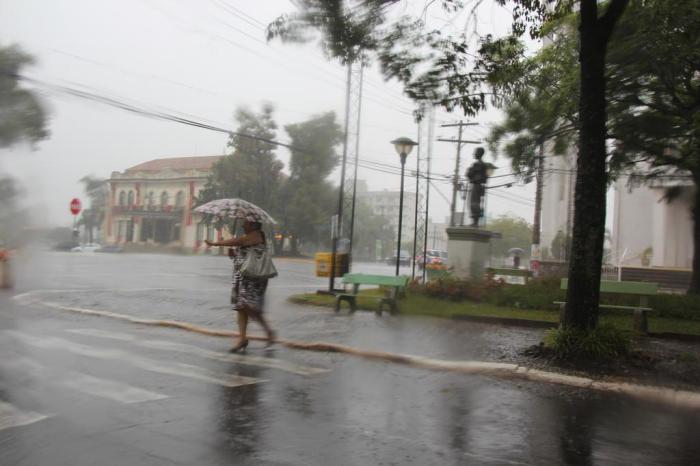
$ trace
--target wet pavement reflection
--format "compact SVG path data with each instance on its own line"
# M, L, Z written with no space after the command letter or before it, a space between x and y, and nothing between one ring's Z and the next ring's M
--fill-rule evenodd
M3 293L0 299L0 441L3 465L282 464L286 465L571 464L700 465L700 414L582 389L431 371L332 354L300 352L278 347L266 351L260 343L252 342L246 365L226 356L231 341L162 328L146 327L101 318L64 313L29 302L22 304ZM234 328L234 319L225 303L228 277L226 260L217 257L58 255L41 256L41 268L27 264L19 293L36 289L83 289L79 292L50 292L50 301L156 318L166 316L213 326ZM488 359L541 338L538 330L394 317L376 318L371 314L342 315L285 304L288 293L320 286L309 263L279 261L280 277L271 289L268 313L282 336L311 340L326 340L435 357Z

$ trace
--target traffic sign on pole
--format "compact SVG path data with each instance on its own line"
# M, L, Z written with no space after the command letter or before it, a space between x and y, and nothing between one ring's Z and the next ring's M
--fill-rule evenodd
M73 198L70 203L70 210L73 215L78 215L80 212L82 208L81 201L77 198Z

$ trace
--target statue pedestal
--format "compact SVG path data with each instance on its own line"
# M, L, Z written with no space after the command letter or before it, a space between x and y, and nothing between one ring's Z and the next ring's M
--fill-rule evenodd
M493 233L482 229L465 226L447 227L446 232L448 236L448 266L452 269L452 273L456 278L473 279L479 280L483 278L486 261L488 260L490 252L490 243Z

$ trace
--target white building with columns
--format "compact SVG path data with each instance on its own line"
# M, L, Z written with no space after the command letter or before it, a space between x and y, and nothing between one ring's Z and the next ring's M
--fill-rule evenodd
M625 176L615 183L615 196L612 247L618 257L622 256L623 265L687 269L692 268L693 246L693 222L691 210L693 205L696 188L690 179L684 178L671 179L665 178L648 185L630 189ZM676 187L679 191L679 196L668 199L665 197L670 187Z
M129 168L122 172L113 172L109 180L109 195L104 227L105 244L166 246L185 251L198 251L205 239L214 239L215 233L213 228L199 224L198 216L192 212L195 198L204 186L211 171L212 165L224 156L202 156L155 159Z
M661 178L652 184L629 188L628 177L622 176L615 182L613 192L613 209L607 213L612 225L611 253L607 260L616 265L678 269L690 269L692 265L693 249L692 229L693 225L691 210L694 200L695 187L688 177ZM549 153L545 160L541 223L541 247L544 258L567 260L568 251L552 251L554 239L560 231L565 237L572 234L575 190L575 156L556 156ZM675 186L681 193L669 202L666 198L667 190Z

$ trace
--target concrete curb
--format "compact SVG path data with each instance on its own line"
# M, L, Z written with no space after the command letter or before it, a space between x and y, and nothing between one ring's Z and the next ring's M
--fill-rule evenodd
M275 342L290 349L325 352L337 352L374 360L378 360L432 370L456 372L466 374L477 374L509 379L521 379L620 394L647 401L666 404L688 409L700 410L700 393L662 387L650 386L621 382L613 382L599 381L589 378L533 369L515 364L491 362L442 360L411 355L361 349L345 345L323 342L308 342L279 339ZM224 337L238 336L237 332L209 328L180 321L168 320L143 319L110 311L104 311L68 306L36 299L26 299L34 293L30 292L14 297L22 304L39 304L45 307L79 314L103 317L144 325L170 327L211 336ZM251 340L268 341L265 337L248 336Z
M535 320L515 318L506 318L486 316L454 315L449 318L455 320L466 321L498 325L511 326L516 326L532 328L554 328L558 326L558 324L554 322L550 322L539 320Z

